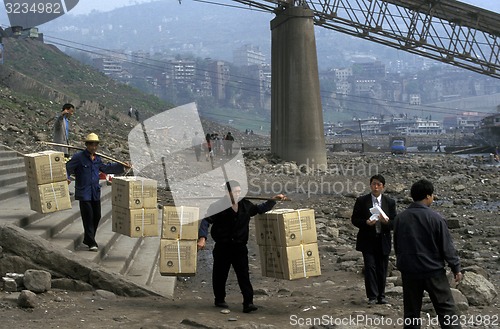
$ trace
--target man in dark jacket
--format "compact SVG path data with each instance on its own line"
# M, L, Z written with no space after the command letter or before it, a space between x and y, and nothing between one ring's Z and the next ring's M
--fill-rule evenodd
M99 156L96 154L99 142L99 137L94 133L90 133L85 140L86 149L75 154L66 164L66 168L68 176L74 174L76 182L75 189L75 199L79 201L80 211L84 229L84 235L83 244L87 245L90 251L98 251L98 245L95 239L97 229L101 216L101 210L100 195L101 189L99 181L99 172L110 174L118 174L124 172L124 165L117 163L104 164Z
M434 198L434 187L430 181L423 179L413 184L411 188L411 196L414 201L408 208L397 216L394 222L394 244L397 260L397 268L402 273L405 328L420 328L422 323L420 315L424 290L427 291L437 314L441 328L460 328L459 323L452 325L454 323L459 322L445 269L445 260L454 274L455 281L459 282L462 278L460 261L445 220L442 216L429 208Z
M370 177L370 185L371 193L357 198L353 210L351 220L352 224L359 228L356 244L356 250L361 251L363 255L364 264L365 286L366 294L369 304L386 304L385 293L385 289L387 272L389 255L391 250L391 235L392 221L396 215L396 204L394 200L382 194L385 186L385 179L382 175L378 174ZM371 209L377 206L382 209L386 216L382 214L372 216Z
M269 200L264 203L256 205L246 199L239 199L241 188L239 183L233 180L226 183L227 195L210 206L206 212L215 214L205 218L201 222L199 229L198 249L204 249L207 237L209 225L213 225L210 232L215 243L213 254L214 261L213 266L212 281L215 300L215 306L225 308L229 307L225 301L226 292L225 287L231 265L233 266L243 298L243 312L247 313L258 310L253 303L253 288L250 281L249 271L247 241L249 236L249 222L252 216L264 213L272 209L277 202ZM282 193L272 199L282 200L286 198ZM225 210L217 212L220 208Z

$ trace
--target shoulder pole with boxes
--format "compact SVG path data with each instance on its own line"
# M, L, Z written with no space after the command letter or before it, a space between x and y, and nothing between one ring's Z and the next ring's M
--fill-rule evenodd
M85 150L85 148L84 147L80 147L64 144L51 142L43 141L39 141L38 143L55 146L59 146L64 147L71 149L81 150ZM112 157L102 153L96 152L96 156L97 155L101 157L112 161L123 165L123 166L127 167L130 165L122 161L116 159Z

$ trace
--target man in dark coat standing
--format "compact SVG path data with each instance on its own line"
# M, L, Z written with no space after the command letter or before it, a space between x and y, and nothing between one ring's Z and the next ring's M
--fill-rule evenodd
M460 321L450 287L445 268L445 262L449 265L454 277L455 282L460 282L462 277L460 260L454 244L445 219L439 214L430 208L434 198L434 186L429 180L421 179L413 184L411 188L411 196L414 201L409 207L395 218L394 225L394 244L397 261L397 268L402 274L404 314L404 328L420 328L422 323L420 316L421 312L423 293L427 291L437 314L441 328L461 328Z
M385 289L389 255L391 250L391 236L392 222L396 215L396 204L394 200L382 194L385 187L385 179L382 175L378 174L370 177L370 185L371 193L358 197L355 203L351 220L352 224L359 228L356 244L356 250L361 251L363 255L364 264L365 286L367 298L369 304L386 304L385 293ZM382 209L386 216L382 214L373 216L370 210L377 206Z
M228 305L225 300L226 294L226 283L231 265L235 271L240 289L243 296L243 313L250 313L258 309L253 303L254 292L250 281L247 243L249 236L249 222L253 216L264 213L272 209L276 204L275 200L285 200L286 198L283 194L279 194L264 203L254 204L248 200L240 198L241 188L239 182L232 180L226 182L226 196L212 204L208 209L207 213L214 213L213 215L206 217L201 221L199 229L198 250L204 249L208 233L209 226L212 225L210 233L215 243L213 251L213 264L212 281L215 300L214 304L218 307L227 308Z

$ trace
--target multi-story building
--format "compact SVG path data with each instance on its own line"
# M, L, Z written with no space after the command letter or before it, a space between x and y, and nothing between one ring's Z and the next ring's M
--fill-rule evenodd
M169 62L170 66L170 76L174 84L186 84L188 85L193 83L195 79L196 69L196 63L191 60L172 60Z
M226 96L226 85L229 80L229 66L225 62L221 61L214 61L208 64L210 74L210 78L212 86L212 95L217 99L215 100L221 101L225 100Z
M116 77L120 77L123 71L122 60L114 57L102 57L98 58L92 59L95 67L106 75Z
M265 55L260 51L259 47L247 44L233 51L233 63L238 66L264 65L266 61Z
M417 119L400 122L398 127L395 128L397 132L402 135L435 135L444 133L442 125L439 121L435 120L426 120L418 118Z

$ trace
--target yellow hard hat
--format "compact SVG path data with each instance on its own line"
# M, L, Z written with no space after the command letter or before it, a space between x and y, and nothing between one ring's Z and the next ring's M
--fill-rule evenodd
M91 134L88 134L84 141L85 142L99 142L99 140L98 135L94 133L89 133Z

